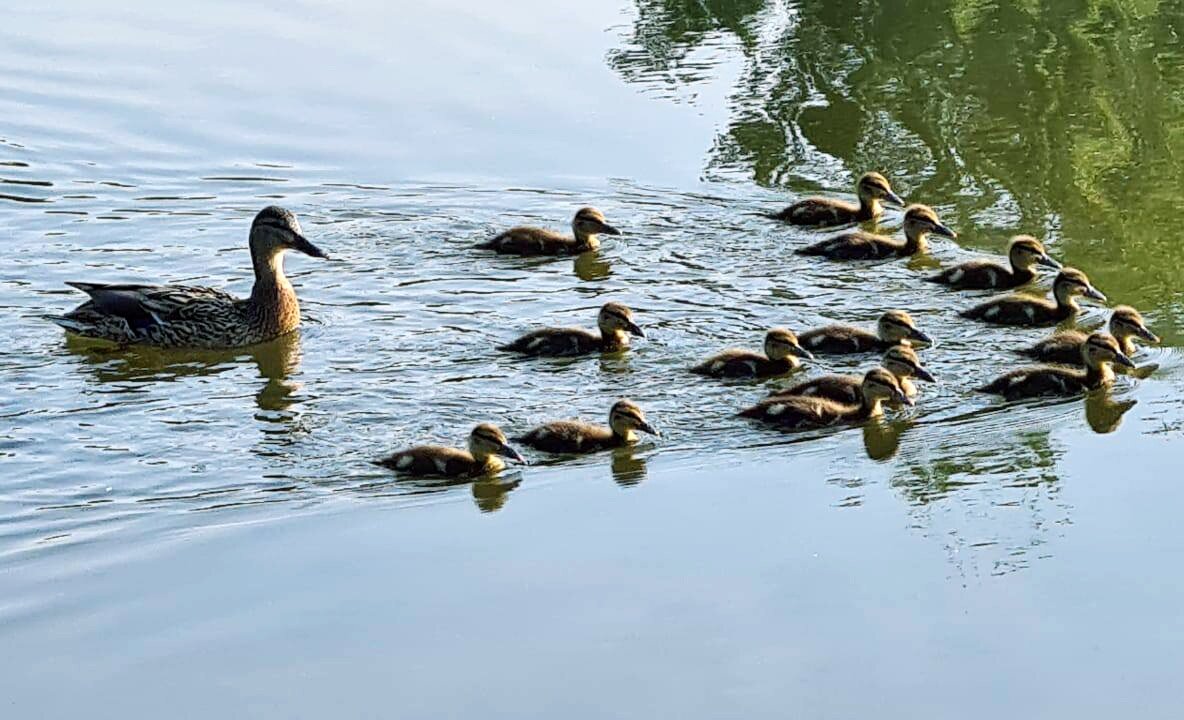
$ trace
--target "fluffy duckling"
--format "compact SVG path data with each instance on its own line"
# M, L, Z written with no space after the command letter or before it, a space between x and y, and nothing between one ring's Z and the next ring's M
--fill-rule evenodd
M1037 277L1033 266L1040 265L1060 270L1061 264L1049 256L1041 242L1032 236L1020 235L1011 240L1008 251L1010 269L992 261L978 260L963 263L947 269L936 275L925 278L929 282L947 285L955 289L966 290L1015 288L1027 284Z
M580 328L543 328L529 333L498 349L504 351L536 356L568 356L599 352L613 352L625 349L629 344L629 335L644 337L644 332L633 320L632 310L620 303L612 302L605 304L599 312L597 321L599 329L599 334Z
M860 231L843 233L795 251L798 255L821 256L833 260L873 260L894 257L904 257L923 252L927 249L926 236L931 233L951 238L958 237L954 231L942 224L933 209L923 205L912 205L906 211L902 227L905 238L902 242L891 237Z
M830 325L804 332L799 337L801 345L815 354L849 354L866 352L885 351L889 348L902 342L932 344L931 338L918 328L909 313L899 310L892 310L885 313L878 319L876 333L847 325Z
M1087 276L1081 271L1071 268L1064 268L1057 276L1053 284L1053 300L1038 298L1023 294L1013 294L989 300L961 313L962 317L1002 325L1025 326L1037 326L1052 325L1076 316L1080 309L1075 298L1079 295L1105 302L1107 297L1091 285Z
M781 211L769 216L795 225L821 227L828 227L866 221L878 218L882 211L881 203L885 201L900 206L904 205L903 200L893 192L887 179L881 173L869 172L861 176L856 183L856 191L859 201L858 205L843 201L820 197L813 197L797 202Z
M505 457L521 463L525 462L522 456L513 448L507 444L506 436L496 425L486 423L475 426L469 437L467 450L438 446L418 446L397 452L375 463L395 471L415 475L431 475L449 477L473 477L494 474L504 469L506 464L500 458Z
M576 421L561 421L551 422L533 429L518 439L522 443L538 450L550 453L587 453L637 443L636 430L657 436L659 432L648 423L641 408L631 400L621 399L612 406L607 427Z
M1073 395L1095 389L1113 382L1114 376L1112 365L1116 363L1129 368L1135 368L1133 361L1123 352L1115 338L1106 333L1096 332L1089 336L1081 347L1081 362L1086 366L1084 370L1052 366L1035 366L1012 371L979 388L980 392L1000 395L1009 400L1051 395Z
M860 403L862 378L856 375L825 375L770 394L769 398L793 396L817 397L845 404L856 404ZM882 357L882 366L896 377L906 397L913 399L918 395L918 391L911 378L915 377L926 382L935 382L935 378L922 364L915 350L906 345L897 345L890 348Z
M1033 346L1020 352L1042 362L1077 365L1082 363L1082 348L1087 339L1087 335L1079 331L1066 331L1057 333ZM1109 322L1109 332L1118 341L1120 349L1129 357L1137 350L1134 339L1138 338L1156 345L1160 340L1146 325L1140 313L1132 307L1120 306L1115 308Z
M882 404L889 401L911 406L914 401L906 396L897 379L893 374L882 368L875 368L865 374L860 385L860 402L856 404L846 404L818 397L794 396L782 396L766 399L738 414L743 417L756 419L790 429L800 429L821 427L842 423L853 423L862 421L882 414Z
M514 227L479 245L478 248L493 250L499 253L525 256L574 255L594 250L599 247L598 234L621 235L620 231L606 222L603 214L595 208L585 207L578 210L572 221L572 238L547 229L528 227Z
M786 374L800 366L799 358L813 359L813 354L801 347L795 333L783 328L773 328L767 332L764 343L764 354L742 349L729 349L715 355L692 368L690 372L715 377L757 377L762 378Z

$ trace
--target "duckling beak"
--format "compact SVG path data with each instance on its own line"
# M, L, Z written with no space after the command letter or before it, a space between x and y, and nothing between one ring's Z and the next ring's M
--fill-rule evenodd
M907 396L904 392L898 390L894 392L894 399L903 405L911 407L915 405L915 400Z
M1037 260L1038 264L1055 269L1061 269L1063 265L1046 254L1042 254Z
M292 238L290 242L291 248L298 251L315 258L329 259L329 256L303 236L298 234L292 233Z
M523 456L515 449L506 443L499 450L498 454L521 464L527 464L527 462Z
M913 341L923 343L929 345L933 344L932 338L922 331L913 327L909 333L909 339Z
M905 203L902 198L892 191L888 191L884 196L884 200L894 205L903 207Z
M603 234L618 236L622 234L620 230L606 223L600 223L599 232Z
M1138 326L1136 329L1137 335L1148 342L1153 344L1157 344L1160 342L1160 338L1151 331L1146 326Z
M1100 301L1101 302L1107 302L1107 297L1101 292L1092 286L1089 286L1084 293L1085 297Z
M1130 357L1123 353L1117 353L1114 358L1115 362L1126 367L1134 369L1136 365Z
M932 233L953 239L957 239L957 233L950 228L940 223L934 223L932 227Z
M645 334L641 328L635 323L630 320L627 326L628 330L631 334L635 336L644 338Z
M809 351L799 345L790 345L789 348L790 353L801 358L811 360L815 359L815 356Z
M661 437L660 432L647 422L643 421L637 425L636 429L641 431L652 435L656 437Z
M935 383L936 381L935 377L925 368L918 365L912 369L915 377L926 382Z

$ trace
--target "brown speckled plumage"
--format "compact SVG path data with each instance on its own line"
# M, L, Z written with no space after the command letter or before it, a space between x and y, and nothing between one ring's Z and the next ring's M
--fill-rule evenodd
M477 248L492 250L502 254L529 256L573 255L597 249L599 245L598 234L621 235L620 231L608 224L600 211L590 207L580 209L573 218L572 227L573 235L569 236L547 229L531 227L515 227L503 232L486 242L479 244Z
M931 338L919 329L909 314L899 310L892 310L883 314L878 321L876 333L847 325L830 325L803 332L799 337L800 344L808 350L817 354L848 354L868 352L881 352L903 341L931 344Z
M692 367L691 372L707 376L736 378L747 377L771 377L788 373L801 365L797 357L811 358L813 356L801 347L796 336L791 331L781 328L773 328L766 335L763 354L743 349L731 349L723 351Z
M644 337L644 333L634 321L632 311L621 303L611 302L605 304L598 313L598 325L600 332L596 333L579 328L543 328L526 334L497 349L504 351L536 356L568 356L599 352L615 352L628 348L630 335Z
M779 212L770 215L770 217L795 225L821 227L830 227L875 219L882 213L881 203L885 201L898 205L903 205L903 201L893 192L887 180L880 173L870 172L860 177L856 184L856 192L859 200L858 204L830 198L814 197L797 202Z
M446 477L476 477L501 472L506 466L500 457L507 457L522 463L522 456L508 445L504 433L495 425L485 423L475 427L469 436L468 449L462 449L431 445L418 446L397 452L375 463L395 471L411 475L426 475Z
M657 435L657 431L647 421L640 407L628 400L620 400L610 409L608 427L572 420L551 422L535 428L519 438L519 442L541 451L552 453L588 453L631 444L637 441L635 430Z
M1079 365L1083 362L1082 347L1089 336L1083 332L1072 330L1057 333L1020 352L1042 362L1075 365ZM1159 342L1159 338L1147 328L1142 317L1137 310L1128 306L1121 306L1114 309L1109 322L1109 333L1117 340L1122 351L1129 356L1138 349L1133 339L1138 338L1154 344Z
M1121 350L1116 340L1106 333L1094 333L1088 337L1081 350L1085 370L1053 366L1034 366L1015 370L1005 374L979 389L979 391L1003 396L1008 400L1053 395L1073 395L1092 390L1111 383L1114 377L1112 364L1116 363L1132 369L1135 365Z
M1021 294L1013 294L989 300L961 313L962 317L1002 325L1031 326L1035 327L1053 325L1076 316L1080 309L1075 299L1079 294L1105 302L1105 296L1093 287L1084 273L1072 268L1065 268L1055 278L1053 288L1053 300Z
M861 231L840 234L796 251L798 255L821 256L833 260L871 260L908 256L925 251L927 247L926 236L933 233L952 238L956 237L956 233L941 223L932 209L922 205L913 205L906 211L903 225L904 241L894 238Z
M791 396L817 397L845 404L859 404L861 396L861 386L863 378L857 375L837 375L833 374L819 377L799 383L789 388L771 393L768 398ZM896 377L906 398L915 398L919 392L910 378L917 377L927 382L935 382L934 378L922 364L914 349L905 345L896 345L887 351L882 360L882 366Z
M1042 244L1033 237L1024 235L1013 238L1009 246L1008 256L1010 268L996 262L983 260L969 261L946 269L935 275L924 278L928 281L963 290L986 289L1012 289L1029 283L1037 277L1034 266L1039 265L1060 269L1060 264L1048 256Z
M741 411L738 415L789 429L804 429L822 427L843 423L856 423L881 414L883 402L894 401L909 406L914 402L905 395L896 377L882 367L867 371L861 382L861 396L859 404L846 404L823 398L802 396L779 396L765 399L756 405Z

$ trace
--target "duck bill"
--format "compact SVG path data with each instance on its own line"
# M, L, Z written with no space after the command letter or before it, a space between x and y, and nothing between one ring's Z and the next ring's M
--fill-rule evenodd
M1137 366L1130 357L1123 353L1116 353L1114 359L1117 364L1133 369Z
M514 448L509 445L502 445L498 452L500 456L507 458L521 464L526 464L525 458Z
M1160 338L1151 331L1146 326L1141 326L1136 329L1137 335L1144 340L1153 344L1157 344L1160 342Z
M943 224L938 223L933 225L932 232L935 234L943 236L951 239L955 239L958 237L956 232Z
M899 195L889 190L884 197L884 201L899 207L903 207L905 204L904 200Z
M816 357L811 352L798 345L792 345L787 347L791 354L800 358L812 360Z
M1086 290L1084 294L1085 297L1102 302L1107 302L1107 296L1092 286L1089 286Z
M913 369L914 376L919 379L927 382L936 383L936 379L925 367L918 366Z
M627 326L628 331L633 335L639 337L644 338L645 334L641 327L634 322L630 321Z
M659 431L647 422L644 421L637 425L636 424L636 429L654 436L657 437L661 436Z
M906 406L911 407L915 405L915 400L909 397L904 393L899 391L894 394L894 399L899 403Z
M290 244L291 248L298 251L315 258L329 259L329 255L325 253L303 236L294 233Z
M914 328L910 330L908 337L909 340L929 345L933 344L932 338L922 331Z
M612 226L605 223L601 223L599 227L599 232L603 234L615 236L619 236L622 234L620 230Z
M1046 254L1039 256L1037 261L1039 265L1055 269L1062 269L1063 265Z

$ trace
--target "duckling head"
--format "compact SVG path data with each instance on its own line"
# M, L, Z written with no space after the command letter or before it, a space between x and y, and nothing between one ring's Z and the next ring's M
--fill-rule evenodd
M903 224L903 231L906 237L920 240L927 234L932 233L953 239L957 237L956 232L941 223L935 211L927 205L916 204L908 207L905 213Z
M609 425L614 434L623 438L628 442L636 442L637 438L635 431L641 431L652 435L659 436L659 432L648 423L642 410L637 404L627 399L622 399L615 403L610 410L609 419Z
M880 317L877 324L877 334L880 339L887 342L898 343L902 341L922 343L928 345L932 345L932 339L917 327L914 321L907 312L900 310L890 310Z
M1066 267L1060 271L1054 281L1053 287L1054 295L1059 302L1065 304L1071 304L1074 297L1079 295L1103 302L1107 300L1106 296L1092 285L1085 273L1073 268Z
M1082 355L1085 365L1089 368L1102 371L1104 375L1108 376L1112 375L1111 364L1117 364L1132 368L1136 367L1135 363L1123 352L1117 340L1111 334L1100 332L1095 332L1088 337L1082 348Z
M316 258L329 258L326 254L304 237L301 227L294 213L279 206L267 206L254 217L250 233L250 248L256 263L263 262L275 267L274 263L288 250L295 250Z
M910 406L914 404L913 399L907 396L896 376L884 368L874 368L865 374L861 384L861 390L865 405L870 409L872 415L879 415L882 411L881 405L885 402L892 402Z
M1109 322L1110 333L1114 336L1125 351L1130 351L1129 338L1137 337L1155 345L1160 342L1160 338L1147 328L1141 314L1134 308L1126 305L1115 308Z
M604 337L616 336L621 343L625 342L625 335L629 334L639 337L645 337L643 330L633 321L633 313L627 306L616 302L609 302L602 307L598 315L598 327Z
M877 172L867 172L860 177L856 185L857 193L861 200L870 203L888 202L897 206L904 206L904 201L893 192L887 179L881 174Z
M927 382L936 382L934 376L922 365L918 355L909 345L895 345L887 350L882 359L882 366L898 378L907 378L914 377Z
M1027 235L1017 235L1010 241L1008 254L1012 265L1018 268L1028 269L1035 265L1041 265L1059 270L1062 265L1048 255L1042 243L1034 237Z
M598 234L604 234L616 236L622 234L619 230L607 223L603 214L598 209L591 207L583 207L577 211L572 222L573 235L579 240L594 240Z
M510 446L504 432L497 426L490 423L483 423L476 426L470 434L468 441L468 448L473 457L483 463L496 456L505 457L520 463L526 462L519 452Z
M770 360L789 360L796 367L798 363L796 358L813 359L813 354L801 347L797 337L792 331L784 328L773 328L767 332L764 343L764 353Z

